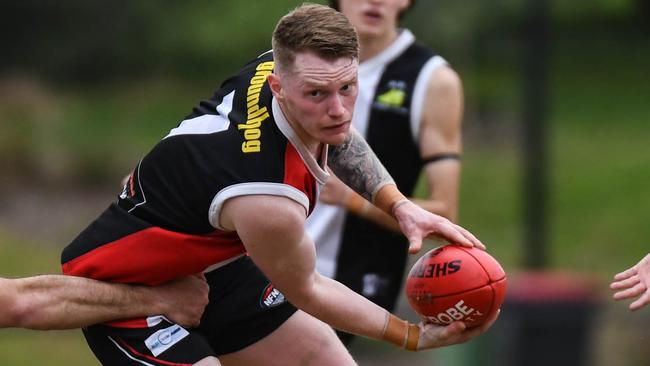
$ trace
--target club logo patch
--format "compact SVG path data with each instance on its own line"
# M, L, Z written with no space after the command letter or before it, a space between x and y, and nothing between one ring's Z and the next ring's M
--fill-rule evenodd
M372 107L382 111L391 111L400 114L408 114L409 108L405 106L407 95L406 91L407 87L407 83L405 81L397 80L390 80L387 84L377 89L377 93Z
M264 290L260 299L260 306L263 308L269 308L277 306L285 302L286 301L284 295L277 289L272 285L274 284L269 284Z

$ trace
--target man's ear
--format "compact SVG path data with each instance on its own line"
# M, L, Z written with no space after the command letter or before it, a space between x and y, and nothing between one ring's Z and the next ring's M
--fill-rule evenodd
M282 89L280 81L280 77L276 74L272 73L268 76L267 80L273 95L277 100L282 100L281 89Z

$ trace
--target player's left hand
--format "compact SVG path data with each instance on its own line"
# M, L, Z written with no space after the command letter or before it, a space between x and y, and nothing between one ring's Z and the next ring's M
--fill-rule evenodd
M629 309L633 311L641 308L650 303L650 253L635 265L627 270L615 275L614 280L609 287L616 292L613 295L614 300L620 300L639 297L629 305Z
M488 330L496 320L500 312L499 309L493 316L480 326L471 328L467 328L464 322L460 321L456 321L446 326L434 325L436 324L421 322L419 325L420 331L417 350L421 350L442 347L456 344L463 343L477 336L482 334Z
M432 213L423 209L419 206L410 201L403 204L398 204L394 210L393 214L399 223L401 230L408 239L410 244L409 249L409 253L416 253L422 248L422 240L429 236L437 237L448 241L451 243L468 247L476 247L485 250L485 246L471 232L443 217Z

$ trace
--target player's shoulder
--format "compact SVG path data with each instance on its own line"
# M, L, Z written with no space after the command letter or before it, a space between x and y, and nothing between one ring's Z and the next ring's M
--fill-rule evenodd
M429 90L441 92L448 91L458 91L462 86L462 81L458 73L448 62L448 61L430 47L418 40L414 40L413 44L409 48L405 53L410 54L410 57L418 57L424 60L423 71L429 71L428 82Z
M447 93L456 93L462 90L462 81L460 76L457 71L447 64L443 64L432 71L428 81L428 88L429 92L434 94Z
M251 195L239 195L231 198L228 206L223 208L222 217L236 218L237 217L246 217L245 221L266 232L291 232L295 229L303 230L306 214L305 207L298 202L284 195L274 194L270 192L262 192L262 193ZM231 227L229 218L220 223L226 227Z
M273 54L271 50L269 50L259 55L255 58L245 63L235 75L225 81L224 84L239 79L245 79L250 80L250 77L263 73L267 76L272 72L274 65Z

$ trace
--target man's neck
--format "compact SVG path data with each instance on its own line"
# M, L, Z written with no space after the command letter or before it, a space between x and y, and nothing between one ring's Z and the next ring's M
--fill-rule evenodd
M299 139L316 160L318 159L322 150L323 143L310 138L301 126L296 122L293 119L290 115L286 113L286 109L283 104L279 99L278 104L287 122L296 134Z

